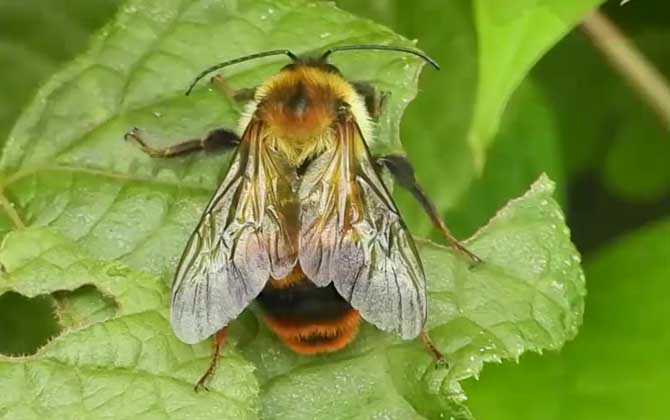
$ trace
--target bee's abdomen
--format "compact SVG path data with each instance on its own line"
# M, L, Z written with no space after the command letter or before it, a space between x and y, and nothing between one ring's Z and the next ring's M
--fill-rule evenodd
M293 351L303 354L313 354L337 351L344 347L355 338L360 320L360 315L338 293L332 284L325 287L318 287L306 278L299 268L285 279L270 281L256 300L266 315L265 321L269 328Z

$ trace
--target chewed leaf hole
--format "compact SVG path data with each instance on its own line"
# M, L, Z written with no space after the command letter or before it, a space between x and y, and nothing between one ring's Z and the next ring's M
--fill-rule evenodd
M0 296L0 354L11 356L17 356L33 354L53 337L60 333L61 329L55 315L55 302L51 296L40 296L29 298L14 292L8 292Z
M61 291L53 293L56 303L56 307L57 319L63 329L76 329L92 323L102 322L113 317L117 312L118 306L114 299L104 295L95 287L91 285L85 285L73 291Z

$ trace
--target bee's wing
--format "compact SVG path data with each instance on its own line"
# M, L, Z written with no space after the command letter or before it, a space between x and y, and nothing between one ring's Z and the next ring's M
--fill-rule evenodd
M337 146L318 157L307 169L300 188L301 218L299 258L303 272L318 286L325 286L332 281L340 294L368 321L383 330L397 333L404 338L414 338L420 333L426 318L425 276L417 250L389 194L373 167L368 151L356 122L352 119L337 124Z
M178 338L187 343L196 343L209 336L237 317L242 311L260 292L270 277L282 278L290 273L297 260L297 237L298 213L297 196L292 191L296 181L295 171L263 141L264 129L260 122L252 121L244 134L237 154L224 180L212 198L188 243L177 268L172 288L171 309L171 324Z

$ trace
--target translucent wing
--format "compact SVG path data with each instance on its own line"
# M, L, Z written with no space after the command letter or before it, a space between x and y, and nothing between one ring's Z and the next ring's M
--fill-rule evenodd
M318 157L307 169L300 188L301 217L299 260L304 273L320 287L333 282L338 291L365 319L383 330L397 333L407 339L416 337L420 333L426 318L425 275L415 246L389 194L374 169L359 129L352 117L336 125L337 146Z
M180 260L172 287L171 324L178 338L187 343L196 343L206 338L229 323L259 294L270 277L283 278L291 272L297 260L297 230L298 208L294 189L296 181L295 170L290 168L281 156L263 141L265 130L260 122L252 121L244 134L237 154L223 182L209 203Z

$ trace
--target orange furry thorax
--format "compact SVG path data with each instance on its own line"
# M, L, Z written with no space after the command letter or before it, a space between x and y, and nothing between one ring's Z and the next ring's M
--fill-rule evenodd
M306 158L327 148L333 140L332 127L338 116L338 110L341 106L349 104L356 94L355 90L341 75L328 72L318 67L301 64L296 64L287 67L259 87L257 94L257 115L266 125L268 132L266 137L276 142L279 148L283 150L290 160L297 164Z
M296 78L273 88L259 107L262 118L267 122L272 134L277 137L289 140L302 141L317 137L331 125L336 116L336 106L337 100L333 91L326 86L309 83L304 80Z

